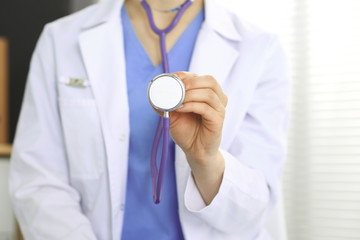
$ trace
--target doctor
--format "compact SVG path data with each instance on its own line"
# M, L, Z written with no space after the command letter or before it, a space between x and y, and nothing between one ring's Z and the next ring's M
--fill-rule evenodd
M170 133L174 142L170 151L162 198L159 205L153 204L149 163L150 151L158 117L146 100L146 87L151 78L162 72L158 37L150 28L145 10L138 0L105 0L100 3L67 17L46 25L33 55L11 160L10 189L17 218L26 239L264 239L271 239L262 227L275 203L284 156L288 108L288 79L285 69L283 52L276 37L245 22L218 5L215 0L195 0L185 12L176 27L165 37L170 68L186 85L186 97L182 107L171 113ZM151 8L155 23L160 28L165 28L172 20L184 1L146 0Z

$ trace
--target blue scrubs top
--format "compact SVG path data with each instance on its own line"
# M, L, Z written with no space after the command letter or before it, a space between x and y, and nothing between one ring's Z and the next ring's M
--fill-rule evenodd
M159 117L153 110L147 99L147 87L151 79L162 72L162 65L154 66L136 35L126 10L125 6L123 6L121 12L124 35L124 40L126 67L127 88L130 113L130 140L128 162L128 166L127 187L122 239L127 240L135 239L160 240L170 240L184 239L179 219L175 173L174 161L175 157L175 144L171 141L169 150L167 163L160 204L155 205L153 201L152 186L150 168L150 155L153 141ZM168 54L170 70L171 72L188 70L194 46L199 30L204 19L204 11L203 8L183 33Z

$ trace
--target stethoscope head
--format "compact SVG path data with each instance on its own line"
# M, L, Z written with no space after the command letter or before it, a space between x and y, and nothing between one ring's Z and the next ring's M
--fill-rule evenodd
M157 76L153 78L148 86L147 92L149 101L152 106L156 109L160 111L167 112L173 111L181 106L185 98L185 87L183 83L180 78L173 74L165 73Z

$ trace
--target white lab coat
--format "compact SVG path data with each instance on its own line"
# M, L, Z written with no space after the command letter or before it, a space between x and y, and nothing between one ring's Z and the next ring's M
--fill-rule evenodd
M120 239L123 221L126 189L129 136L129 117L122 30L119 13L124 0L107 0L77 13L49 24L45 28L40 38L33 56L11 160L10 189L16 215L26 239L77 239ZM181 149L177 146L175 159L180 222L186 239L269 239L263 227L276 199L278 184L284 158L285 140L288 110L288 80L285 69L283 52L276 37L246 23L220 6L214 0L207 0L205 4L205 19L198 36L190 66L190 72L213 75L220 83L229 99L223 130L221 150L225 160L225 171L219 192L210 205L205 206L191 176L189 166ZM85 79L85 87L76 87L68 85L69 78Z

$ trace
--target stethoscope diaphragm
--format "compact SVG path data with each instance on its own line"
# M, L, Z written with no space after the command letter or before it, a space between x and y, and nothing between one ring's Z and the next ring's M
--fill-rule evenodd
M151 105L157 110L165 112L169 112L174 110L181 106L185 98L185 87L183 83L180 78L173 74L165 73L155 76L151 81L148 86L148 98Z

